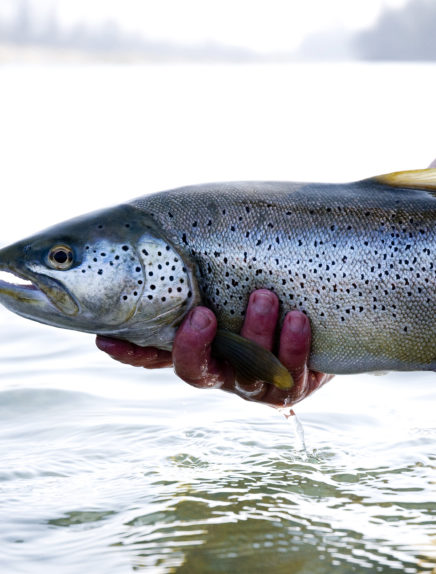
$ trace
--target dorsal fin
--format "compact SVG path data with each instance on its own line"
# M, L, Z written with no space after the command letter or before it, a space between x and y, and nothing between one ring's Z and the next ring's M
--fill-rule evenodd
M377 176L374 179L380 183L395 187L419 189L427 190L434 195L436 194L436 169L430 168L429 169L413 170L395 172L383 175Z

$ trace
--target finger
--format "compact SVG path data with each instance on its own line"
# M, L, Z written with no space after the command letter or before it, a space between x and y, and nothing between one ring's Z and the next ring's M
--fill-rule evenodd
M221 387L224 382L229 381L232 377L232 370L225 363L221 364L211 356L211 345L217 331L217 321L213 311L204 307L197 307L188 314L176 334L173 347L173 361L176 374L187 383L200 387Z
M429 166L429 168L436 168L436 157L431 163Z
M141 347L129 342L102 336L97 336L96 340L96 344L99 349L109 354L114 359L120 362L134 366L139 366L152 369L157 368L168 367L172 365L172 358L170 352L151 347Z
M311 336L310 324L307 316L299 311L294 310L287 314L283 323L280 339L279 358L282 363L291 373L296 383L305 371L310 350Z
M249 300L243 327L241 331L241 335L259 344L268 350L272 350L274 343L274 338L279 312L279 302L277 296L269 290L261 289L252 293Z
M265 289L259 289L251 294L247 308L246 314L243 327L241 331L241 335L257 343L268 350L272 350L274 343L275 333L279 311L279 302L277 296L273 293ZM260 401L267 391L268 385L262 381L256 381L249 384L245 382L241 383L235 380L230 389L224 388L236 393L244 399Z

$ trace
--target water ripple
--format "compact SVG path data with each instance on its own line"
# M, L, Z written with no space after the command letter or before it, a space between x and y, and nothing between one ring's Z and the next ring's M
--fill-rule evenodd
M188 574L272 571L276 574L322 574L329 572L429 573L436 567L435 542L436 508L433 399L427 375L413 378L413 388L405 376L375 382L366 378L351 382L339 378L298 408L306 436L307 453L284 418L269 410L214 391L203 393L179 383L168 371L150 374L115 364L75 338L45 337L29 353L23 352L29 340L17 330L6 346L9 357L1 358L0 432L0 571L27 574L84 572L122 574L133 571ZM381 404L389 396L389 409Z

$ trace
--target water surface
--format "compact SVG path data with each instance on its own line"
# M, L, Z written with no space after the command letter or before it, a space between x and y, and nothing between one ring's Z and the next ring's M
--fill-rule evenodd
M433 374L399 374L382 377L339 377L295 409L305 429L307 453L303 452L291 426L272 409L251 404L217 391L198 391L180 382L169 370L150 372L116 364L94 349L92 336L61 331L22 320L0 309L0 393L0 571L15 573L92 573L118 574L141 570L154 573L261 572L267 569L275 573L374 572L398 573L435 572L436 563L435 380Z

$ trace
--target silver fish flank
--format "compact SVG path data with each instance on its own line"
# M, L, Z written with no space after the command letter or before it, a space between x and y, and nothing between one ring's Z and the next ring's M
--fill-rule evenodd
M29 281L29 285L15 285L13 281L0 281L0 301L14 312L34 320L61 327L114 336L140 344L170 349L176 329L189 309L201 302L216 312L221 329L239 332L250 292L260 288L272 289L280 299L282 320L287 311L298 308L309 316L313 333L310 368L329 373L351 373L385 370L436 370L436 302L434 254L436 250L436 169L387 175L349 184L243 182L194 186L149 195L125 204L63 223L0 251L0 269Z

